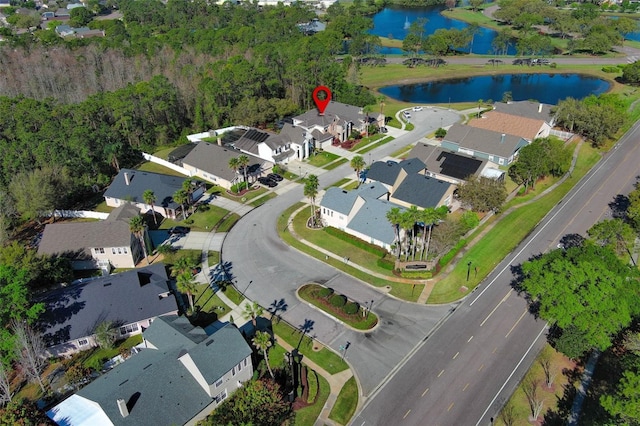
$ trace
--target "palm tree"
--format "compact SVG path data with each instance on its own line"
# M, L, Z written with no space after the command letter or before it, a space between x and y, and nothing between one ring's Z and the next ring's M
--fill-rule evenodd
M410 252L410 243L409 232L411 229L412 233L415 224L415 220L412 215L410 211L406 210L401 213L400 218L399 224L401 229L405 231L404 239L405 243L405 254L406 252L405 260L409 260L408 259Z
M97 325L94 331L95 339L97 344L103 349L112 349L116 340L118 335L117 331L112 322L108 321L104 321Z
M248 165L249 165L250 161L249 157L245 155L240 155L238 158L238 164L239 168L243 170L244 177L245 187L248 188L247 169Z
M192 181L189 177L183 181L182 185L182 189L186 192L188 196L186 202L187 205L190 206L192 201L192 196L193 188Z
M365 105L362 110L365 115L365 127L366 137L370 136L369 135L369 114L373 111L373 107L370 105Z
M141 245L145 259L147 260L147 264L149 264L149 261L147 253L144 235L145 233L145 225L143 216L139 215L138 216L132 217L129 222L129 226L130 230L138 239Z
M234 172L236 175L240 167L239 160L239 158L235 157L231 158L230 157L228 164L230 169L231 168Z
M400 223L402 219L402 213L399 207L394 207L387 212L386 216L387 220L391 223L394 229L395 233L395 242L397 246L397 254L398 260L401 252L400 231Z
M359 155L357 155L352 158L350 165L354 170L356 174L358 181L359 183L360 181L360 172L366 167L366 163L363 157Z
M251 319L254 329L257 327L257 322L256 318L262 315L264 312L263 308L256 302L251 303L246 303L244 306L243 316L247 319Z
M185 204L188 203L190 197L188 193L183 189L180 189L175 192L173 196L174 201L180 204L182 209L183 216L183 220L186 220L186 213Z
M178 274L176 283L177 285L177 289L182 293L186 293L188 297L190 306L192 312L194 311L193 298L192 293L196 291L197 287L197 284L194 279L192 272L187 270L179 275Z
M314 228L316 223L315 206L315 200L318 193L319 182L317 176L313 174L307 176L304 187L304 196L308 197L311 203L311 215L312 225Z
M153 216L154 222L156 226L158 225L156 217L154 204L156 200L156 196L152 190L147 190L143 193L142 197L145 203L151 205L152 214Z
M385 120L383 112L385 104L386 97L383 95L379 95L381 96L376 97L376 101L377 101L380 107L380 115L379 120L382 118L382 125L380 125L380 121L377 122L379 127L384 127L386 123L385 124Z
M268 355L268 350L272 345L271 337L269 333L265 331L257 331L252 341L257 350L262 351L265 359L266 365L272 379L274 379L274 375L272 370L269 364Z
M195 267L187 256L182 256L176 260L172 267L172 276L177 277L185 273L185 272L189 272Z
M420 259L421 261L424 253L425 261L428 257L428 254L432 230L433 226L445 217L448 212L448 208L446 206L442 206L438 208L428 208L424 210L420 214L420 221L424 223L426 229L428 226L428 238L427 236L427 232L423 231L423 240L422 247L423 249L420 255Z

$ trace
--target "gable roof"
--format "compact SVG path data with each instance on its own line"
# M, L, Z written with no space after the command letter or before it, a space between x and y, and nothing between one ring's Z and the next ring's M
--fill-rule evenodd
M545 122L542 118L536 119L512 115L496 111L490 111L485 113L479 118L473 118L467 123L469 126L522 137L530 141L537 137Z
M320 205L324 207L342 214L348 215L350 212L356 199L360 197L367 199L377 199L389 192L380 182L373 182L369 184L362 185L357 189L348 191L338 187L332 187L328 188L322 198Z
M541 119L550 124L554 118L551 105L536 102L526 101L515 101L506 103L498 102L494 103L494 109L495 111L521 117L533 119Z
M153 191L156 198L154 205L172 209L178 208L179 204L174 201L172 197L175 192L182 189L182 184L187 178L130 169L121 169L120 171L104 194L105 198L111 198L129 201L137 203L144 203L143 194L147 189Z
M485 160L446 150L438 146L419 143L409 152L408 156L418 158L425 163L426 169L432 172L451 177L456 179L463 180L470 176L480 173L484 168L488 160Z
M293 118L296 121L300 122L300 125L304 127L309 128L316 126L322 127L326 127L337 119L344 122L351 122L355 124L360 124L365 119L365 115L362 112L362 108L338 102L331 100L325 110L323 115L320 115L317 109L308 110L304 113Z
M426 167L424 163L417 158L409 158L398 163L391 161L386 162L382 161L374 162L367 174L367 178L389 185L393 185L395 182L401 170L406 171L409 175L423 171Z
M194 148L182 159L182 164L187 164L204 171L210 174L226 180L231 181L236 177L236 173L229 167L229 160L245 154L242 152L229 147L220 146L216 144L205 142L198 142ZM255 164L261 164L265 161L258 157L248 155L250 162L249 166Z
M437 207L441 200L448 190L452 187L451 183L432 177L415 173L409 174L403 179L395 190L391 196L395 199L400 200L422 208Z
M363 197L364 203L353 217L349 223L348 228L387 244L393 244L395 237L395 230L386 218L387 212L393 208L399 208L404 211L402 207L385 200Z
M483 129L456 123L450 127L443 140L448 141L458 144L461 148L467 148L472 150L507 158L514 154L517 150L519 145L523 143L528 143L524 139L518 136Z
M228 324L198 344L186 338L182 343L156 349L146 349L120 364L108 373L101 376L47 413L53 419L69 417L68 413L83 411L93 413L102 411L114 425L185 424L214 400L212 399L179 359L189 354L201 374L211 383L225 374L241 361L251 355L251 349L235 326ZM157 318L144 333L145 338L156 328L167 329L179 317L172 315ZM128 402L129 416L122 418L116 402L120 398ZM80 424L74 421L68 424Z
M38 300L45 304L45 311L41 316L39 322L44 331L44 338L49 346L92 335L95 328L100 322L109 321L119 325L128 324L176 311L177 305L174 297L170 296L159 298L159 294L165 294L170 290L164 264L158 263L147 267L98 278L83 284L75 284L46 293Z

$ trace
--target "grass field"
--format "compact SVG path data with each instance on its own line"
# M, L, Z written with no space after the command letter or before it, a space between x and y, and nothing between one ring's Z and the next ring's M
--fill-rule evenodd
M456 264L453 270L443 279L436 284L429 298L427 303L447 303L458 299L472 291L497 264L521 241L525 238L550 209L558 203L580 179L583 175L587 173L600 157L598 152L584 144L580 150L576 167L571 177L566 180L553 191L535 202L518 208L505 216L476 244L468 250ZM471 274L468 282L466 280L469 261L473 269L478 268L478 275Z
M351 377L345 384L338 395L336 402L329 415L330 419L344 425L348 424L356 410L358 403L358 389L355 377Z
M301 353L324 369L330 374L335 374L348 368L348 365L336 354L317 342L314 343L310 337L301 335L300 331L290 326L283 321L278 321L273 323L273 331L276 334L294 348L298 348ZM318 351L313 347L320 348Z
M330 393L330 386L325 378L318 374L319 391L316 397L315 404L296 411L294 426L313 426L319 416Z

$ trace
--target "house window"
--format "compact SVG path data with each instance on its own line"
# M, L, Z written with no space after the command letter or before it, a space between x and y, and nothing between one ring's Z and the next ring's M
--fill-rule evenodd
M504 158L499 158L499 163L500 165L504 165Z
M121 248L117 248L118 254L122 254L122 249Z
M237 372L236 368L238 367L234 366L232 369L232 376L235 376Z
M82 347L83 346L87 346L89 344L88 339L79 339L78 342L78 346Z
M223 378L220 378L219 380L215 382L215 386L216 388L222 385L223 383Z
M221 402L225 399L227 398L227 391L226 389L223 391L214 398L217 404Z
M238 364L237 369L238 367L238 371L239 373L242 369L242 362Z
M245 367L248 365L248 358L245 358L243 362Z
M493 161L492 162L494 161L494 157L493 155L489 155L489 161Z
M112 248L112 254L116 255L114 254L116 254L116 249L114 248Z
M105 254L105 252L104 248L95 248L94 250L96 254Z
M124 254L128 254L128 250L125 246L125 248L123 248L123 252Z
M120 331L121 335L132 333L139 330L139 327L137 323L133 323L135 324L131 324L121 327L120 326Z

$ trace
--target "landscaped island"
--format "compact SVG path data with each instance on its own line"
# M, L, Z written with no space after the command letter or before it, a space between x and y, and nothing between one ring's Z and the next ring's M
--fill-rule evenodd
M298 295L304 300L312 304L319 309L342 321L351 327L360 330L369 330L376 326L378 319L376 315L370 311L370 307L363 307L357 302L350 300L345 296L336 292L331 288L316 284L311 283L303 286L298 289Z

